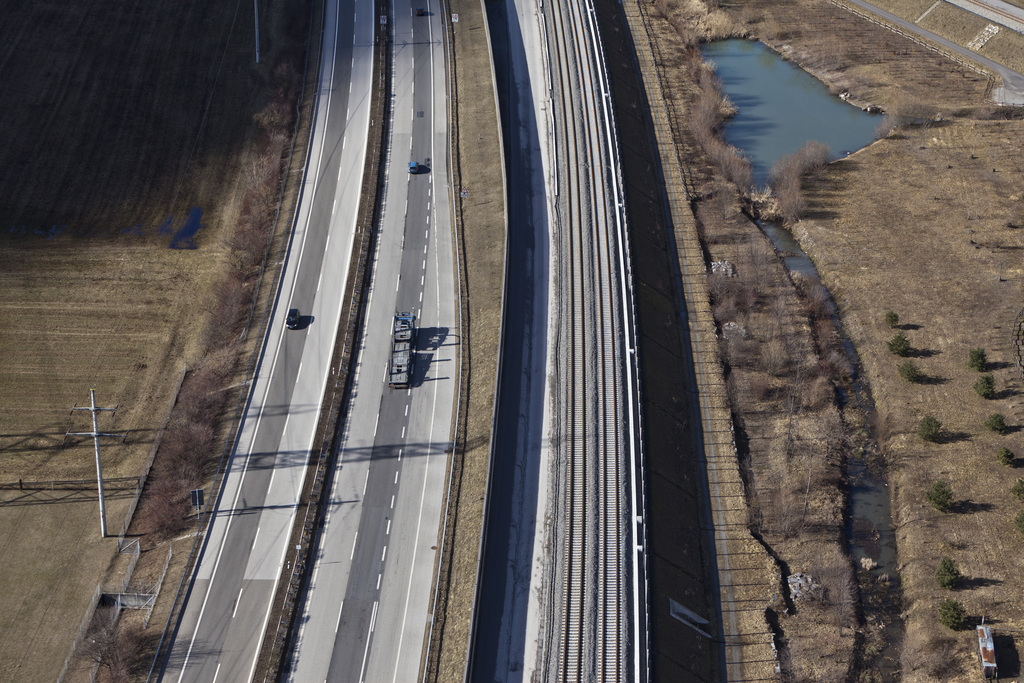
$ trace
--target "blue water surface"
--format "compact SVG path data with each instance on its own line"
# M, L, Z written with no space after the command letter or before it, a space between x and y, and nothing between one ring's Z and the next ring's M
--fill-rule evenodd
M725 92L738 108L738 114L726 124L725 137L729 143L742 150L752 163L755 183L760 187L765 184L771 165L780 158L793 153L811 139L829 145L833 160L865 146L874 140L880 115L867 113L831 94L826 86L803 70L784 60L761 43L747 40L726 40L707 44L704 48L705 57L715 63Z

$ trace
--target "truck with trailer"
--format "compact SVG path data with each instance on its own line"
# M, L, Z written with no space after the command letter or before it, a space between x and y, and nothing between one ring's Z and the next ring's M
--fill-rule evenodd
M412 364L412 348L415 331L415 316L410 312L397 312L394 317L392 333L391 354L388 371L389 375L388 385L392 388L400 389L409 387Z

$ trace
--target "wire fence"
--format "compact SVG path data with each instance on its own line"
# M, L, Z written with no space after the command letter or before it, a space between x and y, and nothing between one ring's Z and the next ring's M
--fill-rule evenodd
M72 644L71 649L65 660L64 664L60 673L57 678L57 683L62 683L78 647L82 642L91 624L102 594L102 585L98 583L89 604L77 634Z
M1022 381L1024 381L1024 309L1022 309L1015 319L1013 325L1011 337L1011 347L1014 360L1019 375Z
M123 551L125 544L125 536L130 526L160 445L188 369L187 362L182 362L182 369L170 398L162 420L155 436L149 455L141 473L138 477L133 497L125 516L120 534L117 539L117 546L119 551Z

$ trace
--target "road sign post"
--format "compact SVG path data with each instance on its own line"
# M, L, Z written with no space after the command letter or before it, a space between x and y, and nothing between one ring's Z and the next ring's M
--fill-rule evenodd
M204 504L204 489L196 489L190 491L191 497L191 505L196 509L198 518L200 510Z

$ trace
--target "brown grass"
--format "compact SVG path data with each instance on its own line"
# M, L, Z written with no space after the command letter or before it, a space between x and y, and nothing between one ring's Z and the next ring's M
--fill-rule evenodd
M942 3L933 10L920 22L920 26L937 34L952 40L960 45L964 46L978 35L990 22L984 18L947 3Z
M708 277L713 299L734 298L744 290L758 293L743 310L731 309L732 316L746 331L745 339L733 339L724 345L724 358L729 364L730 399L740 433L737 441L744 466L752 525L769 548L794 572L806 572L825 588L822 600L798 602L796 613L780 617L779 625L787 640L787 673L801 680L827 680L829 675L843 676L853 662L855 616L852 571L836 539L842 534L842 496L836 492L847 427L834 407L834 386L821 371L835 333L827 319L821 292L813 282L797 288L785 273L784 265L755 225L737 213L704 226L710 258L735 263L737 278ZM716 318L721 324L720 309L716 304Z
M980 54L1001 63L1018 72L1024 72L1024 35L1008 29L1002 29L999 33L990 39L981 50Z
M122 405L117 415L100 414L100 429L130 432L125 445L104 444L104 476L136 476L147 455L184 359L196 360L220 340L218 328L206 325L240 292L234 277L225 277L226 246L241 206L239 164L257 135L251 118L266 95L262 80L271 74L253 64L251 19L227 2L156 2L139 13L135 7L104 8L28 6L4 9L3 37L4 88L0 96L0 161L11 170L0 178L0 219L3 223L0 271L6 294L0 308L1 392L7 400L0 422L3 479L94 479L91 443L79 437L60 447L65 429L86 427L89 416L65 417L72 404L86 401L94 385L101 406ZM93 590L112 563L113 541L98 539L95 492L21 495L2 506L4 586L0 677L14 680L54 680ZM202 230L185 248L167 249L193 206L202 210ZM291 46L276 21L270 21L264 64ZM108 527L119 533L128 500L116 494L108 502ZM192 426L180 435L181 444L209 443L209 433Z
M1018 252L1024 245L1018 230L1006 227L1019 195L1022 122L958 120L939 128L906 130L840 162L815 189L811 208L827 205L838 218L805 220L797 231L841 305L845 327L858 349L889 435L885 443L896 493L895 510L899 523L898 539L908 616L908 641L941 637L934 610L941 596L933 575L940 555L951 555L976 581L957 593L974 619L986 616L1006 628L1022 628L1024 587L1016 567L1024 542L1008 522L1020 506L1008 492L1016 473L994 461L999 447L1019 448L1017 432L1002 437L986 431L981 424L991 412L1003 412L1013 426L1022 422L1021 383L1014 370L1008 348L1010 324L1021 306L1018 295L1024 272ZM898 312L919 358L913 359L929 379L924 385L902 382L883 342L891 333L882 320L887 309ZM970 388L978 373L965 368L970 347L986 348L999 393L996 400L984 401ZM939 477L949 481L962 511L944 516L927 507L924 490ZM917 421L928 412L943 420L949 435L943 444L926 444L915 435ZM956 657L963 662L969 655L969 638L955 640ZM905 671L910 680L927 680L927 670Z

